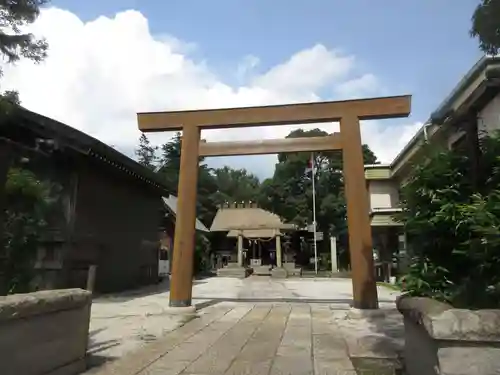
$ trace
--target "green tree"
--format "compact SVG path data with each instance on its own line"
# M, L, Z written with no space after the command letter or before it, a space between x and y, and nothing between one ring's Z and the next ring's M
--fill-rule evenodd
M46 0L0 0L0 55L9 63L14 63L24 58L37 62L41 62L47 55L47 51L48 45L44 39L38 39L30 33L23 32L26 26L34 22L39 15L41 6L49 2ZM2 104L9 104L12 94L5 93L9 96L7 103ZM0 76L3 73L0 67Z
M213 174L216 186L216 191L213 196L214 204L221 205L226 202L230 202L234 201L238 202L249 201L257 201L259 195L260 183L258 178L244 169L233 169L227 166L213 170Z
M481 0L474 12L472 18L472 26L470 30L471 36L478 39L480 48L485 54L495 55L499 53L500 49L500 0Z
M289 222L296 224L301 227L312 223L312 185L311 174L305 174L311 153L283 153L278 155L278 160L273 177L262 182L259 202L261 206L279 215ZM346 247L345 237L346 233L346 213L341 153L336 151L314 153L316 202L316 218L318 229L324 233L326 239L330 234L340 237L340 251L343 255L344 263L348 261L345 251ZM290 133L286 138L325 136L329 134L319 129L306 131L299 129ZM366 164L373 164L377 163L376 157L367 145L363 145L364 160ZM325 240L320 246L327 244Z
M158 146L153 146L145 134L141 134L139 141L139 147L135 150L135 154L137 157L137 161L142 165L152 170L156 170L157 167L158 157L156 153L158 149Z
M162 175L165 180L168 187L177 194L180 165L181 145L181 133L177 132L172 139L164 144L160 147L161 153L159 160L159 165L158 172Z
M264 181L261 188L260 201L262 205L290 221L300 225L312 222L312 185L311 176L305 173L311 153L280 153L278 157L278 161L273 177ZM317 204L317 218L318 224L323 230L341 232L345 226L345 205L343 196L342 155L337 151L330 151L326 152L319 152L314 154L314 162L316 169L315 178ZM317 129L306 131L300 129L290 133L286 138L327 136L327 132ZM376 157L367 145L363 145L365 164L373 164L377 162Z
M199 219L206 225L210 225L216 212L216 206L212 198L217 188L210 168L204 162L204 158L199 158L198 192L197 197L197 214ZM159 158L159 164L158 173L162 175L168 186L177 196L180 166L181 144L182 138L180 133L176 133L174 137L168 142L164 144L160 147L161 151L161 155Z

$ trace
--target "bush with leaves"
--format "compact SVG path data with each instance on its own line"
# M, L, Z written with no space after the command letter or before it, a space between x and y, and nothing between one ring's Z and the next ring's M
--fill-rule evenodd
M462 273L461 281L455 291L454 302L455 304L480 308L500 307L500 190L492 190L488 195L474 194L471 203L459 206L460 216L462 220L461 224L470 231L470 236L464 243L462 249L455 250L454 256L468 263L468 270Z
M210 251L210 242L206 236L200 233L196 233L195 240L194 258L193 271L194 275L202 273L208 269L209 265L207 262L207 258Z
M28 170L19 168L11 168L8 173L6 187L7 208L5 213L3 245L0 249L0 274L3 281L0 285L0 294L20 293L30 291L30 283L33 277L33 267L42 232L47 225L45 218L54 201L51 197L52 184L39 180L35 174Z
M500 267L500 191L498 190L500 179L500 138L496 135L484 138L481 142L481 165L478 184L473 184L470 177L470 161L465 152L427 148L427 156L423 162L415 167L410 179L401 189L401 203L403 211L398 219L403 222L408 238L409 249L412 257L409 271L402 282L403 290L412 295L430 297L448 302L455 306L471 308L491 308L500 306L499 280L498 271Z

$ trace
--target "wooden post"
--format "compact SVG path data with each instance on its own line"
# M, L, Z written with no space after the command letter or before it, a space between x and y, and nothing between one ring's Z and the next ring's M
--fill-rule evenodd
M281 238L279 234L277 235L276 236L276 257L277 267L281 268L282 266L282 253L281 242Z
M369 215L369 206L364 173L364 165L359 120L357 116L351 115L342 117L340 121L343 149L343 164L347 210L350 255L352 271L353 295L353 307L363 309L378 309L378 301L374 269L372 239Z
M177 215L174 240L174 253L173 257L170 298L169 305L172 307L187 307L191 306L194 250L195 242L195 232L197 188L199 157L200 129L195 126L187 126L183 128L181 150L178 192L178 198Z

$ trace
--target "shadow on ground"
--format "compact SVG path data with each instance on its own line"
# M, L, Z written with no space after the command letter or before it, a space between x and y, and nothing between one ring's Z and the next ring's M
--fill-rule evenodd
M158 283L153 285L146 286L144 287L122 292L117 293L101 294L96 294L94 298L104 302L108 300L111 302L126 302L138 298L146 297L169 292L170 290L170 279L166 278ZM204 280L211 276L204 276L197 279L193 281L193 286L200 285L208 282Z
M311 304L309 303L330 304L344 304L348 306L352 306L352 299L329 299L307 298L300 297L294 298L270 298L248 297L237 297L233 298L229 297L222 297L205 296L193 298L193 301L200 300L204 301L209 300L217 302L237 302L260 303L304 303ZM380 302L385 303L392 303L392 300L379 300Z
M110 348L120 345L121 341L116 339L109 340L98 342L95 338L96 335L104 331L106 328L101 328L89 332L87 352L87 369L91 369L97 367L99 367L108 362L115 360L117 358L109 356L103 355L102 356L102 352Z
M389 301L392 303L386 304L383 300L379 300L381 307L377 310L351 310L346 313L339 312L336 318L336 322L344 334L348 348L351 360L358 374L389 375L402 374L402 356L404 345L404 330L403 319L396 307L394 301Z

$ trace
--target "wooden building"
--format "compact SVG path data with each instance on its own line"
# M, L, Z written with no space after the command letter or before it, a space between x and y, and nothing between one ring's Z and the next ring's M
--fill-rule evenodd
M164 213L160 230L160 239L161 245L159 267L159 274L161 278L166 277L171 271L171 261L173 257L173 249L175 230L175 226L177 214L177 197L173 195L162 198ZM208 233L209 229L197 218L195 224L196 231L204 233Z
M107 145L69 126L19 107L3 120L0 130L0 148L9 148L8 156L10 166L21 166L33 171L41 179L47 179L59 185L55 214L49 218L50 230L44 238L37 255L35 266L37 273L34 283L34 289L85 287L90 265L96 265L95 291L100 292L120 291L156 282L158 278L159 228L163 215L162 196L168 196L168 191L155 173Z
M295 225L283 223L280 217L275 214L258 207L255 203L248 202L226 204L218 210L209 231L224 233L218 239L214 253L213 265L221 276L234 275L245 275L245 272L237 272L235 267L250 269L255 273L262 274L271 274L271 267L282 268L284 257L281 244L281 239L285 231L295 230Z

